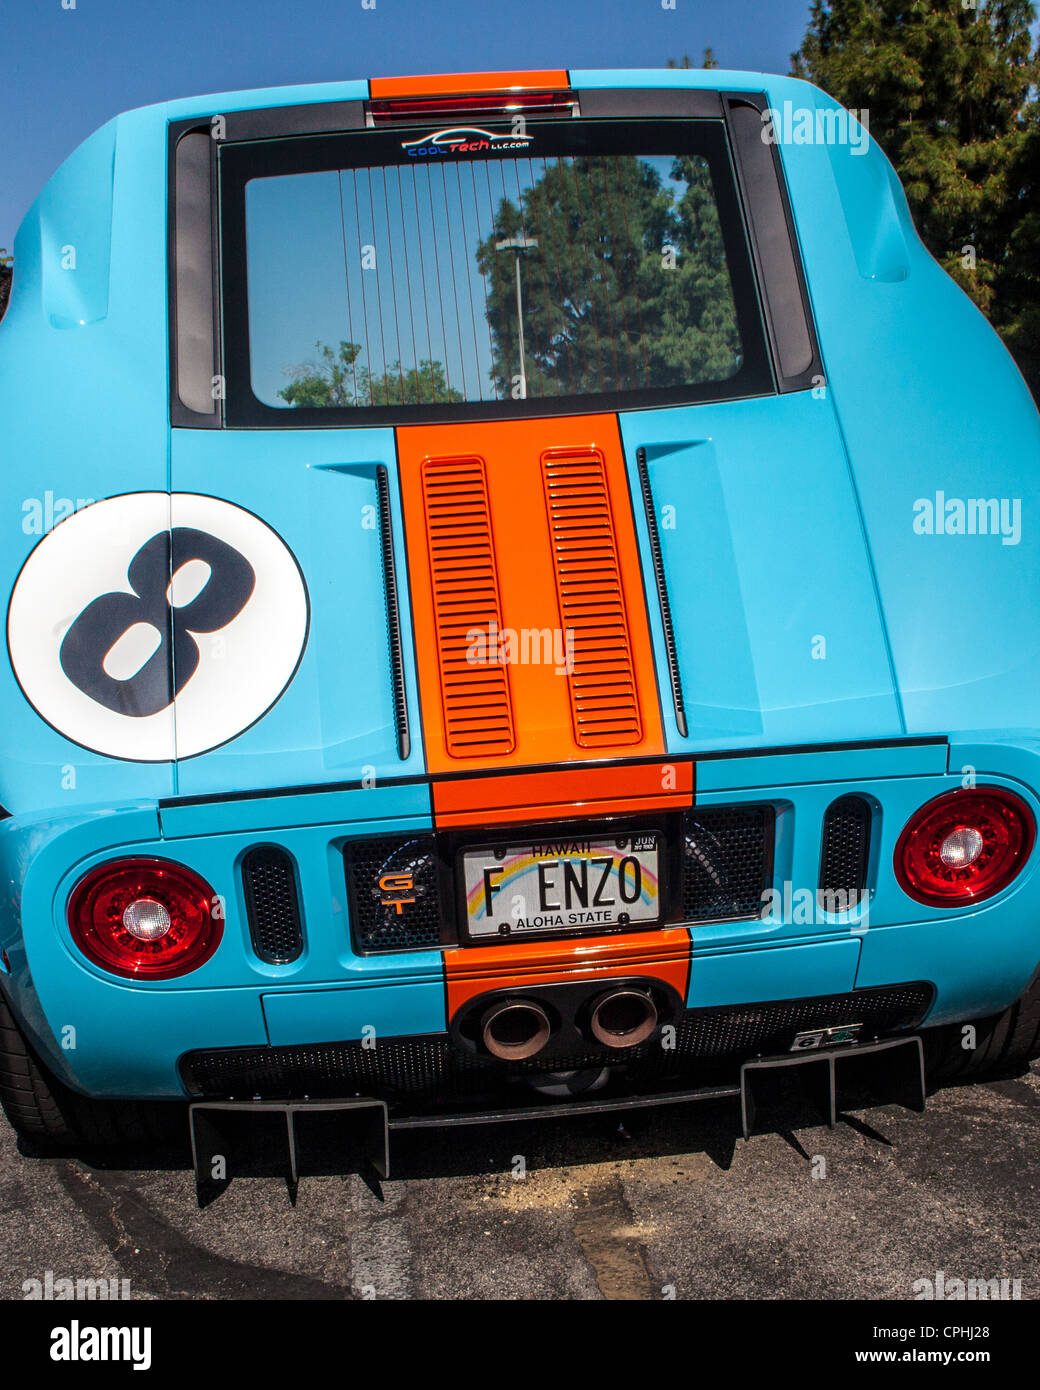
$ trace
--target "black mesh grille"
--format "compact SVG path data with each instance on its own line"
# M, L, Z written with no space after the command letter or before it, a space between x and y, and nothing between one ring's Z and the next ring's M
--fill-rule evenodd
M858 1023L863 1025L862 1037L869 1037L918 1022L931 1000L932 986L921 981L902 986L850 992L842 995L689 1011L677 1029L677 1051L702 1058L763 1054L787 1050L795 1033L813 1028Z
M822 905L832 910L843 911L855 902L866 887L871 827L871 807L861 796L847 795L831 803L824 815L818 897Z
M456 1049L446 1034L379 1040L371 1048L355 1042L272 1048L268 1047L191 1052L181 1059L181 1073L190 1094L224 1098L301 1098L362 1093L399 1101L421 1097L425 1103L448 1102L501 1091L508 1076L603 1066L602 1052L508 1065ZM916 983L799 1000L689 1011L678 1026L674 1049L665 1050L654 1040L626 1053L625 1066L629 1078L650 1082L707 1064L729 1060L732 1064L758 1054L788 1051L797 1031L860 1022L864 1039L918 1024L932 999L932 985Z
M441 939L441 917L437 884L437 862L435 841L432 835L372 838L348 842L344 850L350 901L351 928L355 947L364 952L409 949L437 946ZM386 880L391 886L381 888L380 879Z
M432 948L456 939L450 922L445 922L438 882L438 851L433 834L359 839L347 843L344 850L349 894L351 927L355 948L363 953ZM764 891L771 886L775 812L770 805L699 808L686 813L682 823L682 873L678 906L683 922L753 918L761 913ZM379 886L382 882L409 886Z
M276 846L263 844L252 849L243 857L242 870L247 913L254 950L261 959L270 963L288 963L298 958L304 946L293 860L287 852Z
M770 805L695 808L684 816L682 914L685 921L743 918L759 916L763 906L763 892L771 886L775 811Z

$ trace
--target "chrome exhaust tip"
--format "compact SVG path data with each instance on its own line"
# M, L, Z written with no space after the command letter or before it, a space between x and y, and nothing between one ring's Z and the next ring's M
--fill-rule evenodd
M537 1003L522 999L505 999L491 1006L483 1015L480 1026L483 1045L493 1056L506 1060L523 1060L538 1054L548 1042L552 1031L548 1015Z
M657 1009L649 992L636 988L621 988L601 996L592 1007L589 1026L594 1038L603 1045L615 1049L623 1049L635 1046L644 1041L653 1033L658 1021Z

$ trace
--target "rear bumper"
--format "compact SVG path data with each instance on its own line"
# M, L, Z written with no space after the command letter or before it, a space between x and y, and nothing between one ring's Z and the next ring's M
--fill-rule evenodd
M557 1099L550 1104L500 1103L498 1108L415 1114L392 1112L386 1102L367 1094L330 1100L274 1101L261 1099L193 1102L189 1110L192 1155L200 1207L240 1175L280 1171L286 1176L293 1201L300 1176L306 1172L344 1172L344 1158L354 1157L381 1178L390 1177L392 1133L403 1130L580 1116L710 1101L739 1100L743 1137L749 1140L755 1123L759 1089L766 1077L797 1071L815 1094L822 1118L835 1127L840 1106L853 1097L862 1100L865 1082L874 1102L897 1102L922 1112L926 1104L926 1084L923 1043L916 1034L903 1034L898 1038L795 1054L758 1057L742 1065L735 1079L676 1090L657 1085L651 1092L603 1091L577 1098ZM324 1163L308 1169L305 1136L313 1147L315 1123L325 1126Z
M256 1066L286 1094L286 1057L296 1049L318 1058L317 1077L337 1050L370 1057L386 1047L386 1095L396 1102L394 1056L421 1053L420 1092L447 1067L464 1091L480 1080L470 1067L436 1061L460 1001L498 990L642 977L665 981L682 996L676 1036L696 1040L710 1019L781 1014L791 1001L866 1000L918 981L929 993L923 1008L875 1026L880 1037L903 1028L968 1020L998 1013L1022 994L1040 961L1040 878L1037 851L1010 888L972 911L944 912L914 903L902 893L890 869L895 841L908 816L929 799L960 784L960 767L970 761L979 779L1012 787L1039 816L1040 752L1030 744L974 746L956 751L937 743L717 759L697 765L696 806L765 802L776 810L775 907L765 916L547 943L515 959L494 946L359 954L352 939L341 849L349 837L431 832L435 823L428 785L420 783L111 810L43 823L0 822L0 872L12 888L0 906L0 941L10 966L0 985L44 1062L72 1088L96 1096L163 1098L232 1093L214 1075L239 1066L234 1086L257 1085L248 1068ZM185 863L212 884L227 902L223 941L212 959L185 980L136 983L107 976L78 953L63 919L68 892L85 871L125 852L155 855ZM867 910L835 914L800 911L799 889L813 898L820 868L820 826L827 806L849 792L866 796L875 807ZM265 963L253 950L242 887L242 857L263 842L281 845L293 856L298 876L305 948L288 966ZM790 1045L786 1034L754 1036L754 1025L732 1059ZM677 1051L695 1069L720 1059L717 1050L684 1041ZM200 1088L200 1055L224 1059ZM576 1068L549 1056L555 1070L586 1069L584 1048ZM825 1015L819 1026L872 1020ZM352 1083L359 1091L374 1072L361 1070ZM666 1069L678 1059L665 1055L653 1064ZM354 1074L335 1076L339 1094Z
M856 1030L857 1043L869 1043L916 1028L931 1008L934 991L928 982L911 982L895 986L759 1004L684 1010L671 1027L620 1054L590 1042L581 1051L552 1049L522 1063L501 1061L461 1045L446 1032L296 1046L194 1050L180 1058L179 1069L187 1093L197 1099L299 1100L361 1095L385 1101L396 1114L408 1114L493 1106L529 1106L547 1097L566 1099L586 1093L599 1098L650 1095L656 1091L731 1084L745 1061L768 1053L791 1053L797 1037L844 1025Z

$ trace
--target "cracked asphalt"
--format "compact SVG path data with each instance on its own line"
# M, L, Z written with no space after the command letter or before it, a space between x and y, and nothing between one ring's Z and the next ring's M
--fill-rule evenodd
M619 1132L617 1117L591 1117L394 1135L391 1178L378 1186L356 1174L302 1178L294 1207L280 1178L238 1178L200 1211L186 1147L44 1159L23 1152L6 1122L0 1121L0 1297L20 1300L26 1279L128 1278L133 1299L529 1299L550 1300L841 1299L910 1300L920 1279L1020 1278L1022 1299L1040 1297L1040 1072L1017 1077L934 1092L923 1116L891 1105L855 1109L832 1131L818 1121L794 1081L759 1118L759 1131L745 1144L734 1104L717 1102L629 1114Z

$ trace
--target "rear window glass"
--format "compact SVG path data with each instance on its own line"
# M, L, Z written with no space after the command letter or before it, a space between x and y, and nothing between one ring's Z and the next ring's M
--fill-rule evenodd
M239 167L239 224L247 271L243 342L252 397L268 410L424 411L447 407L574 402L736 394L750 355L758 360L761 334L732 179L718 123L634 123L625 128L574 122L571 126L530 124L518 143L501 129L468 127L417 135L406 130L339 137L334 166L313 168L328 140L304 140L272 161L259 146Z

